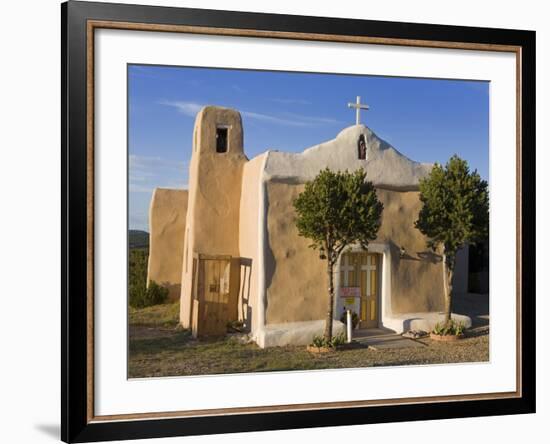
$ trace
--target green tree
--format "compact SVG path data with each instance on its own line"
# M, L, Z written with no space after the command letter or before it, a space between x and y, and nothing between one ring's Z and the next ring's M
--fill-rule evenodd
M328 303L324 337L329 342L332 338L334 295L334 281L333 277L334 267L340 255L345 248L355 243L359 244L366 249L370 240L375 239L380 225L383 206L377 197L375 188L372 183L366 180L366 174L363 168L353 173L346 172L333 172L327 168L319 173L314 180L307 182L304 191L294 200L294 207L297 213L296 224L300 235L313 241L311 248L320 250L320 258L327 261L328 289Z
M487 238L489 226L489 202L488 185L486 181L482 180L477 171L470 172L467 162L455 155L447 163L445 167L436 163L429 175L420 181L420 199L423 205L415 225L428 239L428 245L434 252L439 251L442 255L445 298L445 320L448 324L451 320L452 304L452 281L454 273L456 254L459 249L469 244L474 244Z

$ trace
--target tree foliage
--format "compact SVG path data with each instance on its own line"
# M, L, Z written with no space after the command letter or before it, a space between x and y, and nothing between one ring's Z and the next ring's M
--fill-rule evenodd
M327 260L334 264L343 250L351 244L358 243L366 249L369 242L375 239L379 228L383 206L377 197L375 188L371 182L366 181L366 174L362 168L354 173L344 172L333 172L327 168L319 173L314 180L306 183L304 190L293 203L297 214L296 225L300 235L313 241L311 247L316 249L323 247L327 253Z
M444 166L435 164L430 174L420 181L420 199L423 205L415 225L428 239L428 247L435 251L442 249L445 270L447 306L446 312L448 322L450 318L452 287L451 283L455 264L456 253L461 248L469 244L474 244L487 238L489 227L489 195L487 182L481 178L477 171L470 172L467 162L455 155Z
M489 211L489 202L488 185L476 171L470 172L467 162L454 155L448 162L445 167L435 163L430 175L420 181L420 199L423 205L415 225L422 233L428 237L428 246L434 250L439 246L443 246L446 254L453 257L459 249L467 244L479 242L487 238L488 234Z
M296 225L300 235L312 241L311 248L322 249L321 258L327 261L327 270L329 281L329 302L324 336L328 341L332 336L333 303L334 299L333 268L344 249L353 244L360 244L365 250L370 241L375 239L380 226L383 207L382 203L378 200L375 189L372 183L366 180L366 172L362 169L351 173L347 171L341 172L333 172L327 168L323 170L311 181L306 183L304 191L295 199L294 206L297 215L296 220Z

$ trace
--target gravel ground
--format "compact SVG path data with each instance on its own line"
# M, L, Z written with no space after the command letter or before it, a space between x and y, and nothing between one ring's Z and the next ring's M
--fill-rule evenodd
M475 362L484 362L489 360L489 342L488 325L471 330L465 339L451 343L435 341L429 339L417 340L423 347L409 347L378 350L363 347L346 349L330 353L317 355L307 352L304 347L291 346L262 349L254 344L244 344L234 338L229 338L213 341L196 341L187 332L170 329L130 326L129 378L131 378L253 372L347 368Z

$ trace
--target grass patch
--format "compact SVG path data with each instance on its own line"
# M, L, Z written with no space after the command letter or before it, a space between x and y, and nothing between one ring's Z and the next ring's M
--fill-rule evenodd
M234 337L229 336L216 340L195 340L188 331L169 330L149 327L130 326L129 360L129 378L219 374L254 372L349 368L420 364L433 364L459 362L483 362L489 359L489 335L467 338L455 344L442 344L429 340L425 342L426 347L377 350L369 348L346 349L324 355L318 355L307 352L305 346L289 346L261 349L255 344L243 344Z
M179 301L173 303L161 304L143 308L139 308L129 307L129 322L131 326L155 327L170 328L175 328L179 323Z

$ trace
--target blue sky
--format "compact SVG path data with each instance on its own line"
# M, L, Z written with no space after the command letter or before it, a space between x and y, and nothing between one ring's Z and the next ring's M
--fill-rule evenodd
M189 159L191 155L194 117L203 105L219 105L239 109L243 118L245 152L250 159L269 149L296 152L334 137L345 127L355 124L355 112L346 106L360 94L362 103L370 105L370 110L361 112L361 121L402 153L416 161L444 163L455 153L467 160L472 170L476 168L484 179L489 179L489 86L487 82L325 74L233 70L221 69L128 65L129 183L129 228L148 230L148 208L154 187L187 188Z

